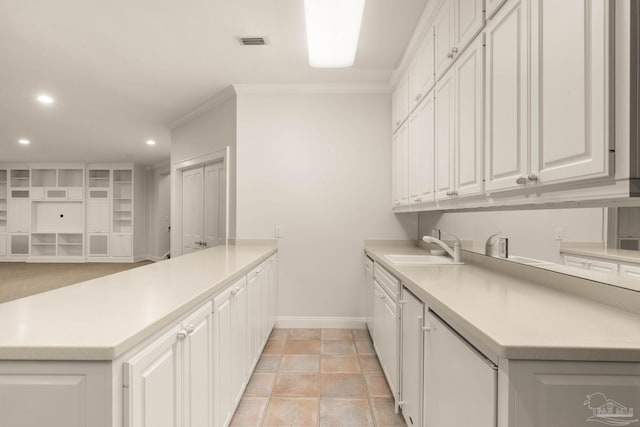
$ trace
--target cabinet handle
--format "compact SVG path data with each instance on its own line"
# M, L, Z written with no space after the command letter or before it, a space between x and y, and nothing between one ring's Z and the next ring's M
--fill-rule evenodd
M420 94L416 95L415 100L416 101L420 101L422 98L422 94L418 93Z
M234 296L238 294L239 290L238 288L233 288L235 289L232 289L230 293L232 294L230 295L234 295Z
M453 53L449 52L447 55L448 58L453 58L454 54L453 56Z
M425 332L429 332L434 331L436 330L435 326L431 325L427 325L429 326L423 326L422 329Z
M381 294L379 295L380 299L384 300L386 298L384 294Z
M396 121L395 124L397 126L399 126L401 122L402 121Z
M195 326L193 324L189 324L185 327L185 331L190 334L191 333L195 330Z
M538 180L538 179L537 175L533 174L534 173L528 175L527 179L532 182L537 182Z
M188 334L187 333L185 330L180 330L177 334L177 338L182 341L182 340L186 339Z
M453 190L452 192L451 190L451 196L457 196L458 194L457 190Z
M453 47L451 51L453 53L451 54L455 54L458 53L458 49L457 47Z
M451 193L453 192L450 191L446 192L447 197L448 196L451 196L453 194Z
M527 179L524 177L520 177L516 179L516 184L520 185L524 185L525 184Z
M422 198L420 197L416 197L415 200L417 202L421 202L422 200Z

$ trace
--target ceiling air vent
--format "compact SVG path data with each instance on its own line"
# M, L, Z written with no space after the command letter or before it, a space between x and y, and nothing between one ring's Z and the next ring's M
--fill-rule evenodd
M268 41L265 37L240 37L239 39L241 44L247 46L260 46L265 45L269 42Z

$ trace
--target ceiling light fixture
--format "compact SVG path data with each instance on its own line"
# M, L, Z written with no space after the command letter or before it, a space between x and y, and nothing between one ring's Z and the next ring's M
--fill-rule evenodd
M321 68L341 68L350 67L354 64L364 8L365 0L304 0L309 63L312 67Z
M30 144L30 141L26 139L20 139L18 142L23 145L27 145Z
M146 143L151 146L156 145L156 141L154 140L147 140Z
M54 103L54 99L50 96L46 94L41 94L37 96L38 103L39 102L43 104L50 104Z

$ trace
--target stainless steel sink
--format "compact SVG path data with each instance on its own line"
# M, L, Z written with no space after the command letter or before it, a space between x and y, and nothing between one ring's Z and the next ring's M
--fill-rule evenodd
M444 265L457 264L459 263L454 263L452 258L448 256L426 255L410 255L392 254L390 255L384 255L388 260L395 264L416 265Z

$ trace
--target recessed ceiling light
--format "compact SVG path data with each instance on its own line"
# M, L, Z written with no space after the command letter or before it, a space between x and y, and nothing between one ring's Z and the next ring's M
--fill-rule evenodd
M41 94L37 96L38 103L39 102L43 104L50 104L54 103L54 99L50 96L46 94Z
M156 145L156 141L154 140L148 140L146 141L147 145Z
M23 145L27 145L30 144L30 141L26 139L20 139L18 142Z
M312 67L323 68L339 68L350 67L354 64L365 3L365 0L305 0L304 3L309 63Z

